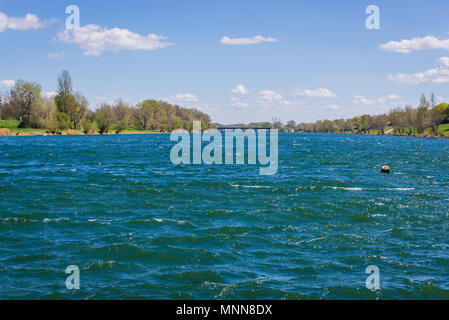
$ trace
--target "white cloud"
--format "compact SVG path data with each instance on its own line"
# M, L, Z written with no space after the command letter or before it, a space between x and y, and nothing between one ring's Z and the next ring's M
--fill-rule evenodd
M301 96L319 98L330 98L337 97L337 94L334 93L328 89L324 88L318 88L320 89L312 90L304 90L302 91L298 89L296 92L296 96Z
M394 52L405 53L409 53L413 51L429 49L440 49L449 50L449 39L441 40L433 36L427 36L421 38L417 37L410 40L392 41L380 45L379 47L381 50Z
M189 93L185 93L183 94L178 94L163 98L162 100L164 100L176 102L198 102L199 100L197 96L193 94Z
M438 59L437 58L436 63L437 67L423 72L415 73L411 74L399 73L395 75L388 75L388 79L399 82L416 84L428 82L439 83L445 83L449 82L449 57L442 57Z
M271 103L271 102L280 101L283 99L282 95L274 91L270 90L262 90L264 91L260 91L257 98L258 100Z
M249 107L249 104L245 102L243 102L236 98L231 98L231 105L238 108L245 108Z
M244 85L240 84L238 85L230 91L231 93L236 94L247 94L248 92L248 90Z
M372 105L377 106L385 106L386 99L385 98L369 99L361 95L356 95L355 97L354 104Z
M8 29L15 30L22 30L37 29L45 27L46 22L39 19L36 15L28 13L24 18L18 17L9 17L4 13L0 11L0 32L3 32Z
M115 28L111 29L103 28L96 25L86 25L86 26L64 31L57 34L56 39L65 43L69 43L78 44L84 51L84 55L93 56L99 56L105 51L112 51L116 52L120 50L147 50L149 51L167 47L174 44L165 41L166 37L153 34L149 34L145 36L134 33L126 29Z
M65 50L60 52L54 53L49 53L47 56L50 58L58 59L62 59L66 54Z
M393 100L398 100L402 98L394 94L390 94L389 96L388 94L388 99Z
M278 40L274 38L270 37L257 36L250 38L235 38L233 39L227 36L225 36L219 41L223 44L232 45L242 45L257 44L265 42L269 42L273 43L274 42L278 42Z
M328 109L333 110L337 110L341 108L339 106L335 104L330 104L332 105L329 105L325 108Z
M405 105L406 103L407 102L401 100L402 98L394 94L390 94L386 97L381 97L373 99L370 99L362 95L355 95L353 103L355 103L353 104L364 105L375 108L375 110L385 110L391 108L392 106Z
M15 85L15 81L13 80L0 80L0 88L7 88L14 87Z
M259 92L256 98L256 101L261 104L275 104L273 103L279 104L286 105L290 104L290 102L284 99L281 94L271 90L264 90Z

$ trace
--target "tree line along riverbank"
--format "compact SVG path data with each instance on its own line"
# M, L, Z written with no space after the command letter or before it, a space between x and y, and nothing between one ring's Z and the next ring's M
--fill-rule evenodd
M93 110L89 108L87 99L80 93L74 90L72 79L68 71L62 71L57 78L57 93L49 97L42 94L41 86L37 83L18 80L10 91L0 99L0 136L19 135L68 135L91 134L148 133L162 133L181 128L192 131L194 121L201 121L203 130L223 126L212 122L209 115L194 108L187 108L151 99L143 101L134 106L120 99L110 103L101 103ZM432 93L428 99L423 94L416 109L409 105L402 108L393 108L387 113L375 115L366 114L348 119L325 120L312 123L296 123L293 119L284 124L278 118L273 118L271 122L264 122L234 125L240 127L267 127L277 129L281 132L330 133L347 133L428 137L442 137L449 138L449 105L445 103L436 103Z
M0 98L0 123L0 135L74 134L142 133L170 132L175 129L183 128L191 131L193 121L201 121L204 130L213 126L210 116L194 108L187 108L151 99L143 101L134 106L118 98L114 103L102 103L94 110L88 109L88 101L81 93L74 91L72 79L68 71L64 71L59 74L57 81L57 91L55 96L45 97L42 93L41 86L37 83L18 80L10 91L4 96Z
M388 113L375 115L364 115L348 119L329 120L319 121L312 123L302 123L298 125L296 129L303 132L342 133L377 134L380 135L386 134L404 136L431 137L444 137L449 138L449 105L446 103L436 103L434 95L432 93L428 100L424 94L421 98L417 108L408 105L403 108L393 108Z

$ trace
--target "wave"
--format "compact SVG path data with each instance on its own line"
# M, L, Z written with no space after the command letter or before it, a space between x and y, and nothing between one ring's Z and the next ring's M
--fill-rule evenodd
M57 222L66 221L70 221L69 218L52 218L54 219L48 218L44 218L42 222L44 223Z
M238 188L244 188L253 189L251 188L258 189L271 189L271 187L269 186L250 185L240 185L232 184L231 187Z
M173 223L181 225L194 225L191 222L184 220L169 219L163 218L153 218L154 221L159 223L170 222L168 223Z
M331 187L332 189L337 190L356 191L362 191L365 189L358 187Z

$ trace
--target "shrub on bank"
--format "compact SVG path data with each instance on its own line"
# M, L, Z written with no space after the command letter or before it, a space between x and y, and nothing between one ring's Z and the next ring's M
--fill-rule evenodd
M103 104L96 112L96 117L95 117L99 131L100 134L108 133L111 126L112 126L114 119L113 111L111 107L109 105Z
M93 134L94 132L94 126L93 122L90 121L86 119L84 119L82 123L83 132L86 134Z
M119 121L116 125L115 130L114 130L116 134L119 134L120 133L127 128L127 124L126 121Z
M61 132L70 128L70 120L67 114L59 112L55 114L55 115L51 120L47 121L46 126L46 128L48 133L56 134L60 134L63 133Z

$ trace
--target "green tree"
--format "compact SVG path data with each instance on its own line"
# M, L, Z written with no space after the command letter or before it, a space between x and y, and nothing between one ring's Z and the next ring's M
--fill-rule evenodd
M172 120L172 130L178 129L182 129L183 127L183 122L179 117L175 116L174 116Z
M81 124L83 131L86 134L90 134L94 132L94 126L93 122L86 118L84 118Z
M359 131L366 133L370 128L370 124L371 120L369 115L365 114L360 117L356 118L356 122L359 128Z
M10 96L6 95L2 98L2 103L0 103L0 118L6 120L10 120L17 119L18 117L17 111L10 103Z
M118 99L113 106L113 109L115 117L117 121L125 123L125 124L127 128L129 124L133 113L133 108L132 108L121 99Z
M78 93L75 96L75 104L73 109L71 113L69 113L70 118L73 130L74 129L78 129L80 126L81 121L82 121L87 114L88 106L88 101L82 94Z
M418 132L419 133L423 133L425 130L427 126L427 119L429 104L424 94L423 94L421 98L420 103L417 109L416 116L416 128Z
M41 109L40 116L45 121L52 119L57 111L55 103L53 98L44 98L42 101L42 105Z
M72 80L70 75L68 71L64 70L59 74L58 79L58 93L55 98L55 102L57 107L58 112L65 113L69 115L73 110L76 103L76 99L72 92L73 88Z
M143 130L148 130L152 127L155 127L155 114L158 107L160 106L158 102L154 100L144 100L138 107L134 114L135 123L138 129Z
M348 131L352 133L354 130L355 124L354 119L349 119L347 120L346 120L343 126L345 132Z
M114 122L114 116L112 108L108 105L106 104L102 104L99 109L96 110L96 120L100 135L101 134L108 133L110 128Z
M48 120L46 123L46 127L48 132L51 133L56 134L60 134L63 133L61 132L70 128L70 120L67 114L60 112L56 112L52 119Z
M377 115L372 117L372 129L376 129L379 134L383 134L386 126L388 122L388 118L386 115L382 114L381 115Z
M44 126L42 122L36 115L40 108L42 103L41 92L41 87L38 83L26 82L22 80L18 80L13 88L11 89L10 94L11 98L10 103L12 107L16 110L17 115L21 120L20 127L40 128Z
M115 126L115 130L114 130L116 134L118 134L127 128L127 122L124 120L120 120L122 121L117 121Z
M58 112L67 114L70 119L71 127L74 129L78 129L82 120L87 112L87 106L88 104L86 98L79 93L75 94L73 92L73 84L72 79L68 71L64 70L58 77L58 93L56 97L55 96L55 101Z
M431 123L432 129L435 134L438 134L439 128L440 125L444 122L446 114L446 110L448 109L448 104L446 103L442 103L438 105L435 105L431 110Z
M408 135L414 134L413 133L414 120L416 117L416 110L413 109L412 106L406 104L405 109L403 112L404 114L401 121L403 124L404 128L407 128L408 130Z

